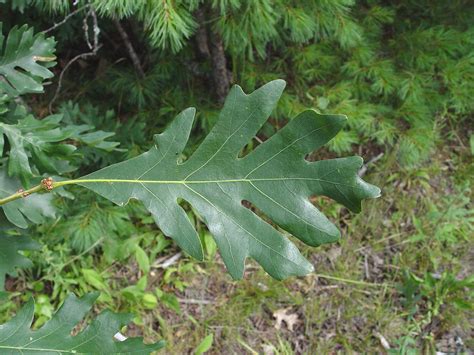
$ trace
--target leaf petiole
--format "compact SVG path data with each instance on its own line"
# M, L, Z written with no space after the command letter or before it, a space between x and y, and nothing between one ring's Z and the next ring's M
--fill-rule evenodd
M15 193L0 200L0 206L16 200L22 198L24 198L34 193L47 191L51 191L55 187L59 187L64 185L76 183L76 180L68 180L59 182L55 182L49 177L42 180L41 183L31 188L26 190L20 189Z
M31 194L39 192L44 190L44 185L40 184L36 186L27 190L20 190L17 192L0 200L0 205L4 205L5 204L16 200L27 196Z

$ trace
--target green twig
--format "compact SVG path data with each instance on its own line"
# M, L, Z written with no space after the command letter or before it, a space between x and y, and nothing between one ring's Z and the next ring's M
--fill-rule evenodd
M34 187L24 191L20 190L17 192L9 196L2 199L0 199L0 205L4 205L5 204L24 197L28 196L28 195L42 191L44 191L44 186L41 184Z

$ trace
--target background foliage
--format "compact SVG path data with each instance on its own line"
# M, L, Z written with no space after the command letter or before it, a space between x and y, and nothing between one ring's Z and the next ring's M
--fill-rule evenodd
M459 351L473 346L469 334L472 327L472 243L473 227L472 184L474 64L474 4L469 1L323 1L234 0L132 1L105 0L86 2L19 0L2 0L0 8L3 35L0 40L0 163L2 188L29 187L46 175L76 177L148 150L153 134L162 130L183 107L196 106L198 114L187 155L213 126L221 103L232 83L239 83L247 93L273 78L284 78L289 85L271 119L256 138L264 140L306 106L323 112L349 115L349 126L314 160L357 152L373 163L367 165L367 179L383 188L383 198L366 206L366 214L349 219L348 211L320 198L314 198L344 230L340 245L323 247L317 252L302 248L316 267L316 275L277 283L260 270L250 268L243 282L235 283L224 273L214 242L190 207L186 207L206 247L206 263L199 263L179 253L172 241L162 235L141 205L132 203L122 210L82 189L56 190L53 198L41 196L38 211L28 215L20 204L3 211L21 229L3 222L1 236L26 241L40 251L24 250L35 266L15 272L9 269L5 287L10 293L0 306L0 320L7 320L32 293L36 298L34 327L41 327L71 290L80 295L92 290L100 290L98 303L114 310L136 313L135 326L129 327L129 334L142 334L151 341L164 337L175 353L206 347L217 353L223 350L286 353L342 351L379 352L388 343L393 353L428 350ZM277 315L290 314L277 324Z

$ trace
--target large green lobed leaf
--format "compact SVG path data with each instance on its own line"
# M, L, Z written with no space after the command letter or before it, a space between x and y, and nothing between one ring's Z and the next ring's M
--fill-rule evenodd
M97 298L99 293L92 293L77 299L72 293L67 297L64 303L51 320L38 330L31 330L30 326L33 320L34 312L34 301L30 300L17 314L12 320L0 326L0 354L7 354L124 354L148 354L165 346L163 341L153 344L147 345L143 343L141 338L130 338L123 341L114 341L114 336L122 327L130 322L132 316L128 314L116 314L106 311L97 316L85 329L75 336L71 336L71 332L89 311Z
M286 236L242 204L244 200L249 201L276 224L310 246L315 246L336 241L340 236L338 229L308 200L311 195L323 195L333 199L355 212L360 212L362 199L378 197L381 192L378 188L363 181L357 174L362 162L360 156L314 162L305 161L305 155L321 147L336 135L346 123L346 117L339 115L321 115L312 110L305 111L289 122L286 126L244 158L238 158L241 149L250 142L268 118L282 93L286 82L282 80L274 80L247 96L239 86L234 86L228 96L218 120L210 133L190 158L182 164L179 160L190 134L195 112L193 108L185 110L173 121L165 132L155 136L155 145L151 150L133 159L113 165L79 179L78 183L98 193L117 204L124 205L132 198L142 201L164 233L172 238L188 253L198 259L204 257L200 240L192 224L178 202L182 199L190 203L200 215L215 238L226 266L233 278L242 278L246 257L254 258L273 278L282 279L294 275L304 275L312 271L313 267Z

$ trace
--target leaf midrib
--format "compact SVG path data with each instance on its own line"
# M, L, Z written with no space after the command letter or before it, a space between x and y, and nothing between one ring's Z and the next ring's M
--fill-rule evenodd
M9 349L16 350L21 352L23 350L33 351L46 352L53 352L61 354L62 353L69 353L79 355L79 354L83 354L85 353L74 351L76 350L60 349L39 348L34 348L19 346L20 347L10 346L6 346L0 345L0 349Z
M357 186L317 178L295 177L284 177L280 178L276 178L258 178L248 179L244 178L240 179L207 180L150 180L128 179L82 179L61 181L54 184L55 187L59 187L64 185L75 184L98 183L126 183L149 184L165 184L188 185L194 184L227 183L247 183L251 184L254 182L289 181L294 180L317 181L337 185L347 186L353 188Z

